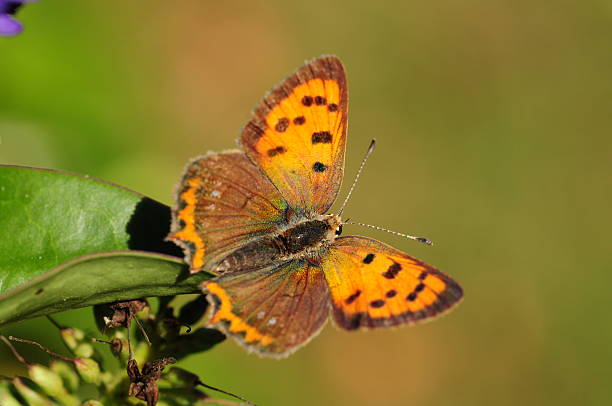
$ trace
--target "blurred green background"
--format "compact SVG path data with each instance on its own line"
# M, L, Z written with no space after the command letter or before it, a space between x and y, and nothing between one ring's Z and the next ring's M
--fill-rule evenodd
M308 59L326 53L337 54L346 64L350 87L350 119L346 177L351 180L372 136L380 141L344 214L352 219L430 238L437 244L432 247L355 226L344 231L380 238L434 265L456 278L465 289L465 300L454 312L432 323L389 331L346 333L328 325L319 337L285 361L266 360L247 354L230 339L209 352L190 357L181 365L198 373L205 382L240 394L262 405L513 405L608 404L612 399L612 325L605 309L611 306L612 263L610 240L612 193L612 2L608 1L395 1L221 2L186 0L179 2L46 0L23 7L18 17L26 25L22 36L0 40L0 162L63 169L103 178L171 204L173 189L187 160L206 151L232 148L252 109L266 91ZM38 340L59 351L63 349L46 319L38 319L1 329L3 333ZM89 308L57 316L61 322L94 330ZM21 368L4 348L0 348L0 374L10 375ZM39 352L30 353L30 360L45 360Z

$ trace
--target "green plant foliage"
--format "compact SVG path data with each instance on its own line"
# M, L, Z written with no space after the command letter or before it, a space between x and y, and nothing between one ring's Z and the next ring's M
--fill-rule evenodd
M28 283L10 291L0 297L0 325L33 317L51 314L57 312L104 303L126 300L140 297L165 296L197 292L197 286L210 277L207 273L200 273L190 276L180 260L165 255L131 251L99 253L81 257L53 269Z
M131 303L143 304L136 309L124 301L125 306L116 307L113 311L126 316L119 325L105 329L109 340L92 337L79 328L57 326L63 340L70 352L70 356L55 353L37 342L16 337L0 335L0 345L4 345L11 349L13 356L27 369L27 377L0 377L0 405L54 405L79 406L140 404L145 401L149 404L162 406L218 404L231 405L253 405L249 401L226 391L206 384L195 374L181 368L166 367L177 362L175 357L161 355L165 347L190 333L181 334L181 325L174 315L174 309L163 302L156 313L152 312L146 301L138 300ZM208 346L184 350L184 355L205 351L224 340L224 335L215 330L199 329L198 338L207 342ZM26 345L38 347L49 355L49 362L44 364L32 363L19 353ZM232 397L242 402L216 399L205 393L203 389L210 389ZM148 335L138 334L130 340L127 336L134 321ZM104 362L103 353L109 350L118 362ZM79 349L85 347L91 348L87 355L78 355Z
M191 276L179 258L182 253L172 244L164 241L169 226L170 212L168 207L122 187L84 176L55 171L13 166L0 166L0 228L5 236L0 241L0 325L29 318L85 306L149 296L162 296L196 292L199 284L211 276L204 274Z
M50 269L76 257L96 252L133 249L180 255L173 245L163 241L169 225L169 208L130 190L109 183L84 176L49 170L12 166L0 166L0 227L5 237L0 239L0 293L22 284Z

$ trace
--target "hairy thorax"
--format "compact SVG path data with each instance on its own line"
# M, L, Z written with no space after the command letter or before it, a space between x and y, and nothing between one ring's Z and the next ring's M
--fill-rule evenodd
M267 236L251 242L232 252L217 265L212 271L219 273L235 272L261 268L274 262L300 258L311 260L316 260L320 251L333 241L339 233L341 221L337 215L320 215L313 219L305 219L272 236Z

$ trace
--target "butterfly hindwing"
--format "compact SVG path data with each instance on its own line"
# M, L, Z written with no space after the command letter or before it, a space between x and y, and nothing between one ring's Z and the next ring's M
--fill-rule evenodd
M390 327L431 318L448 310L460 301L463 295L461 287L451 278L434 268L400 251L378 241L364 237L351 236L338 238L323 257L322 265L327 279L332 299L333 313L337 325L348 330L360 328Z
M241 141L247 155L265 173L291 206L308 212L323 213L331 206L338 192L343 175L347 120L348 96L346 79L342 63L335 57L328 56L315 59L301 68L269 93L255 110L253 118L244 128Z
M244 153L237 151L209 155L195 159L189 164L177 189L177 206L173 211L173 221L169 238L183 247L192 272L202 269L211 270L214 265L231 251L257 237L274 232L277 222L282 220L286 204L283 198L269 181L249 160Z
M286 356L303 345L322 328L329 314L329 295L325 278L321 269L311 266L306 260L292 260L272 265L253 271L229 273L203 284L203 291L207 294L213 309L210 322L235 339L249 350L262 355L279 358Z

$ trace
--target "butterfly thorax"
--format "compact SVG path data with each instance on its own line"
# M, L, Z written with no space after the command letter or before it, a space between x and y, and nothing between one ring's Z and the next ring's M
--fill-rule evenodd
M303 221L287 229L275 237L275 240L279 245L280 252L285 255L306 255L311 252L334 240L341 223L340 218L335 215L318 215L315 219Z
M246 271L260 268L274 262L299 258L312 259L318 257L319 252L336 238L341 222L339 217L335 215L319 215L314 219L304 219L291 225L278 233L271 236L266 236L246 244L231 253L214 267L213 271L219 273Z

